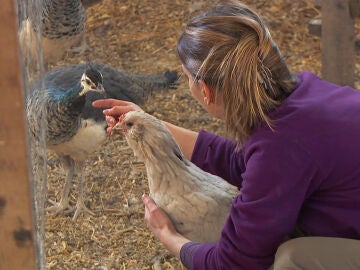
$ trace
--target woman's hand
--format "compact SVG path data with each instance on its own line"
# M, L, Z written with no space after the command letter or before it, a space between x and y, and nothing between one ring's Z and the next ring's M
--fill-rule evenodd
M144 194L142 198L145 206L145 220L148 228L152 231L155 236L171 253L179 258L180 254L180 248L186 243L191 241L184 237L176 231L176 229L172 222L166 213L159 207L155 203L152 198Z
M143 111L139 106L131 102L121 100L113 99L100 99L98 100L97 100L92 103L93 107L100 108L108 108L103 111L103 112L106 118L107 125L108 125L107 131L110 135L112 129L116 124L118 121L120 116L130 111Z
M164 231L168 231L170 233L176 233L176 231L175 227L170 219L166 213L159 207L156 204L151 197L148 196L144 194L142 198L145 206L145 217L144 217L148 227L158 239L161 239L162 234Z

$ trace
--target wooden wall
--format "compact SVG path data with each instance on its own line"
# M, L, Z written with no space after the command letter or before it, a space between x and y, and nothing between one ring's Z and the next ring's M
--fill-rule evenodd
M322 56L321 60L322 64L322 74L323 78L340 85L347 85L354 86L355 66L355 32L354 28L355 22L354 18L357 13L357 6L354 0L325 0L321 7L322 20L321 39L321 48Z
M28 270L35 269L35 242L33 230L33 222L31 206L31 201L27 152L27 144L25 130L24 104L18 46L15 6L13 0L2 0L0 11L0 270Z
M360 17L360 0L313 0L315 6L320 8L321 15L309 21L309 33L316 35L321 37L321 58L322 68L321 72L323 78L331 82L341 85L345 85L354 86L355 82L355 64L357 50L355 48L355 29L356 19Z

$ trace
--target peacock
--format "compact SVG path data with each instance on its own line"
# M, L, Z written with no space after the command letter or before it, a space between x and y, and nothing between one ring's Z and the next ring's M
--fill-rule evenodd
M44 0L41 5L37 7L27 6L18 0L18 17L21 17L19 23L19 42L24 64L30 70L27 75L30 80L36 78L41 69L41 61L44 65L46 71L50 66L56 64L63 59L67 52L72 52L83 53L87 48L86 37L85 39L86 19L87 19L86 10L81 0ZM36 67L35 75L30 74ZM21 12L26 13L21 16Z
M27 117L31 136L36 140L41 131L41 120L45 122L46 130L45 134L46 148L54 153L59 157L66 172L65 185L59 202L49 200L53 205L46 210L57 213L68 213L74 210L73 220L77 218L82 211L94 215L94 213L85 206L83 196L83 187L84 176L82 172L85 161L99 149L107 138L105 117L100 108L95 108L91 105L94 100L104 98L115 98L133 102L140 105L145 103L150 94L154 91L162 89L172 89L177 87L178 71L167 71L162 74L137 74L120 70L100 62L92 62L61 67L49 71L31 87L30 93L27 99ZM69 193L75 173L80 179L78 194L78 198L75 208L71 207L69 203Z

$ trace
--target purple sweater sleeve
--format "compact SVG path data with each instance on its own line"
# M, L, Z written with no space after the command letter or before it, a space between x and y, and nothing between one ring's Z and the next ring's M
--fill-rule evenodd
M195 253L198 248L201 244L192 242L188 242L183 245L180 250L180 259L183 264L187 269L191 270L192 268L192 261Z
M197 139L191 159L192 162L205 171L221 177L236 186L240 187L242 179L241 173L244 171L244 167L242 152L238 151L235 151L236 144L231 140L220 137L207 131L201 130Z

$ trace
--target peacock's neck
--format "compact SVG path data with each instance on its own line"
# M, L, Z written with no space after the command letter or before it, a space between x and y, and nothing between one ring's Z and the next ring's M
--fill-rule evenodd
M62 91L56 95L52 96L51 100L48 100L47 105L47 144L52 145L63 143L76 134L80 124L80 116L84 107L85 103L85 95L79 95L82 89L79 83L77 86L64 92Z
M77 113L81 113L82 110L85 104L86 98L84 94L81 94L83 88L79 82L77 85L70 89L65 92L61 97L59 101L60 106L68 108L72 112Z

